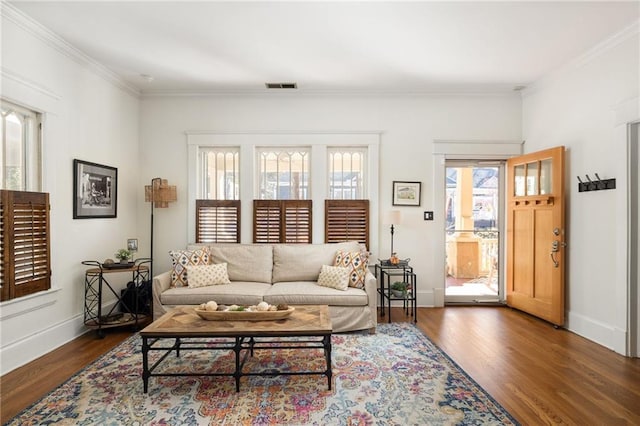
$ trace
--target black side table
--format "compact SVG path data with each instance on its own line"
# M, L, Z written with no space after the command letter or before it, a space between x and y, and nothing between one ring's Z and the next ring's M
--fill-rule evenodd
M379 285L377 291L380 296L381 308L381 316L384 317L388 309L388 322L391 322L391 300L402 300L405 315L411 315L415 324L417 321L416 287L417 283L415 274L412 267L407 264L396 265L376 264L374 270L374 274L378 279ZM396 296L391 292L392 278L400 278L404 283L408 284L407 293L402 296Z
M139 313L137 309L139 303L136 292L134 303L130 305L123 303L122 295L117 292L107 280L106 275L113 273L131 273L132 281L136 287L141 286L146 281L150 279L149 270L150 259L142 258L124 265L118 264L106 265L96 261L83 261L82 264L90 267L85 272L84 323L86 327L96 330L98 337L104 337L103 329L128 325L132 324L137 327L140 323L147 319L148 315ZM104 294L107 290L115 296L115 303L108 311L102 308ZM119 307L123 312L116 311Z

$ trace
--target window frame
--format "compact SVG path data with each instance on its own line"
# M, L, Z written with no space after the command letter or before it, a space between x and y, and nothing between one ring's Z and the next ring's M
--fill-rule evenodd
M255 184L258 192L257 199L284 200L282 199L299 200L307 200L312 192L312 150L310 146L255 146L256 165L255 170L257 181ZM291 198L292 192L289 190L289 198L281 198L279 195L280 182L279 178L276 187L276 193L274 198L263 198L262 196L267 191L264 187L266 184L262 167L264 163L263 158L263 153L275 153L278 158L281 154L289 151L294 151L297 153L304 153L307 157L306 163L307 165L306 193L304 190L302 194L296 194L298 197ZM304 181L304 176L305 170L303 166L302 171L303 177L302 188L305 188ZM290 180L291 181L292 168L289 168Z
M199 194L198 199L215 200L239 200L242 182L240 176L240 165L242 160L240 152L240 147L236 146L209 146L207 147L200 147L198 153L199 187ZM207 168L208 160L204 157L209 153L214 153L231 154L237 156L234 162L237 162L237 167L234 171L234 175L237 180L238 192L236 197L235 189L232 198L226 197L226 191L223 198L217 196L214 198L209 198L207 192L207 186L201 183L207 180ZM236 170L237 170L237 176L235 176Z
M2 143L0 157L2 164L0 180L0 189L9 190L38 192L42 190L43 163L42 144L42 132L43 114L37 111L0 97L0 118L3 122L1 127L2 131ZM20 160L22 172L20 188L7 188L5 181L5 158L6 149L5 145L6 135L6 130L5 117L9 115L9 111L20 115L20 119L23 128L21 146L22 151ZM27 127L24 123L30 123ZM7 114L3 113L7 110Z
M311 182L316 182L311 185L309 199L317 201L313 204L313 215L316 219L313 225L313 243L322 243L324 238L324 200L328 198L328 184L317 183L328 181L327 151L328 147L362 147L367 149L366 164L369 183L366 188L364 198L369 199L372 206L378 206L379 160L379 149L382 133L378 131L366 132L336 132L298 131L289 133L275 132L235 132L198 131L186 133L187 137L188 165L187 200L188 222L186 238L188 242L194 242L195 234L195 201L198 197L198 149L214 146L239 146L241 159L240 172L241 185L240 198L245 205L258 197L255 172L255 165L246 161L255 162L255 148L268 146L311 146ZM253 210L244 208L242 212L242 234L243 242L250 243L253 235ZM370 250L375 253L378 247L378 227L379 215L378 208L370 209Z
M327 165L328 169L327 171L328 175L327 182L327 199L338 200L358 200L367 199L364 195L368 193L367 189L369 184L369 180L367 166L367 156L368 148L361 146L329 146L327 149ZM363 175L361 193L361 197L353 198L354 197L346 198L343 197L339 198L335 198L332 189L331 168L331 154L338 153L344 154L349 153L358 153L362 154L362 169L361 171Z

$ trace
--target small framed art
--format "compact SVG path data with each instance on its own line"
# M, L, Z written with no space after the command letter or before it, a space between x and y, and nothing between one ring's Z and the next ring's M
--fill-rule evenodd
M74 159L73 164L74 187L73 214L73 219L106 218L115 218L117 215L117 168Z
M393 200L392 204L395 206L420 206L421 200L421 182L393 181Z

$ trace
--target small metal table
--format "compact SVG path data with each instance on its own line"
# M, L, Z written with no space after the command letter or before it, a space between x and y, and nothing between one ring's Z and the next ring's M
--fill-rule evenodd
M104 337L103 329L128 325L137 325L146 319L148 315L137 313L139 304L136 290L133 305L127 309L127 305L122 303L122 297L107 280L106 275L116 273L132 273L132 281L137 288L145 281L149 280L149 266L151 259L141 258L130 263L122 265L121 264L105 265L97 261L83 261L82 265L91 266L85 271L84 296L84 324L89 328L96 330L98 337ZM106 291L111 292L116 297L116 302L108 309L103 308L103 299ZM124 312L117 311L119 306L124 307Z
M416 275L408 262L397 265L375 264L374 273L379 283L377 291L380 296L381 312L381 316L384 317L388 309L388 322L391 322L391 301L396 300L402 300L405 315L412 315L414 324L417 322L416 283ZM394 295L391 289L391 277L397 277L408 285L406 294L399 296Z

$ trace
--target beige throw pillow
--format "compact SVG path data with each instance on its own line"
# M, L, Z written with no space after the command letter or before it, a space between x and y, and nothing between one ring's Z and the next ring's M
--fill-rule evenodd
M223 263L219 264L204 265L192 266L186 266L188 285L191 288L202 287L214 285L230 284L229 276L227 270L227 263Z
M343 291L347 290L349 283L349 275L350 271L348 268L336 266L322 265L317 284L321 286L328 287Z

